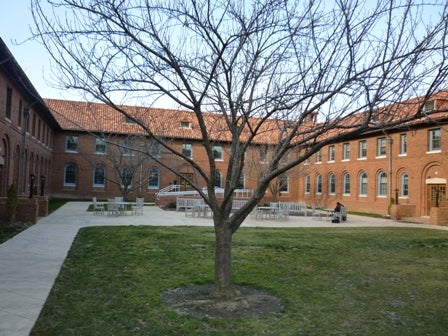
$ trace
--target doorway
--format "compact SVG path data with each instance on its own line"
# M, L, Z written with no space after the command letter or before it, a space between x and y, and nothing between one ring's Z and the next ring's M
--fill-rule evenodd
M446 204L446 184L428 184L427 187L427 215L429 215L430 210L432 207L436 207L445 206Z

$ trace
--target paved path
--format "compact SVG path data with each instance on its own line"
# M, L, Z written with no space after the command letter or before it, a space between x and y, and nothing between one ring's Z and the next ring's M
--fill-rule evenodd
M38 223L9 240L0 245L0 336L28 336L37 319L75 236L80 228L84 227L106 225L146 225L169 226L185 225L198 226L212 226L212 220L203 218L186 218L183 212L164 211L156 207L145 207L143 216L112 217L97 215L86 212L89 203L83 202L70 202L57 211L47 217L40 219ZM243 226L278 227L303 227L346 226L350 227L369 226L403 226L422 227L447 230L448 228L425 225L398 223L390 220L355 216L349 216L348 222L343 224L333 224L328 221L303 216L301 217L290 217L287 222L259 221L249 218L244 222Z

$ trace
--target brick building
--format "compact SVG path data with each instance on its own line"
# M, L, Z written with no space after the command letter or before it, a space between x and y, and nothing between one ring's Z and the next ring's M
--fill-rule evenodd
M60 130L56 121L44 103L42 99L12 55L2 39L0 39L0 141L0 197L5 197L8 189L13 182L17 184L19 196L29 195L31 187L33 193L38 194L43 193L47 194L47 188L51 181L51 170L54 132ZM24 212L34 211L29 204L18 215L27 218ZM22 198L21 202L30 203ZM0 214L5 217L4 211Z
M180 185L187 190L188 184L156 162L144 158L143 152L151 151L178 170L184 176L191 179L197 178L189 166L178 160L148 139L147 134L134 120L145 120L162 136L181 152L190 154L196 164L205 166L206 157L194 115L186 111L137 107L127 107L133 118L127 118L104 104L48 99L43 101L38 94L3 43L1 41L0 94L1 117L0 196L4 196L9 185L14 181L18 181L20 194L27 195L31 176L35 176L39 194L43 187L45 195L83 199L95 196L103 199L121 194L124 180L129 176L129 200L141 195L148 201L154 201L159 190L172 185ZM428 216L432 207L445 205L448 158L447 123L448 91L437 93L425 106L425 110L442 111L429 117L423 112L420 118L386 133L382 131L372 132L345 142L328 145L306 162L289 171L287 175L281 177L282 185L268 190L264 200L301 201L321 207L333 207L336 201L342 202L352 211L389 214L399 205L403 217ZM254 189L264 161L269 160L269 147L275 136L254 145L246 157L245 170L238 187L242 189ZM214 154L219 173L215 183L220 188L225 178L229 137L220 125L220 115L209 114L206 121L216 128ZM120 165L116 160L124 160Z

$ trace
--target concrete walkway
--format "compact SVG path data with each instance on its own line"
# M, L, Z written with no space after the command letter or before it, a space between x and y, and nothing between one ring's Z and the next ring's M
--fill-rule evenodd
M111 217L91 214L87 212L88 202L70 202L49 216L39 220L39 222L11 239L0 245L0 336L25 336L29 334L48 296L74 238L80 228L92 226L121 225L190 226L212 226L212 219L185 217L184 212L164 211L156 207L144 207L144 216ZM447 230L448 228L426 225L400 223L389 220L355 216L349 216L347 224L333 224L328 221L310 217L292 217L286 222L266 221L259 221L249 218L244 222L243 226L258 227L318 227L335 226L358 227L388 226L417 227Z

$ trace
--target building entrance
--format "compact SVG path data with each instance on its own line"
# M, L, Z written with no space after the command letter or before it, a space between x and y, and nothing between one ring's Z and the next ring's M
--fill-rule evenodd
M429 215L430 210L432 207L436 207L445 206L446 204L446 184L428 184L427 187L427 215Z

